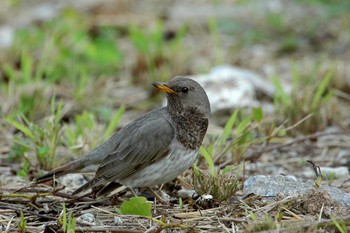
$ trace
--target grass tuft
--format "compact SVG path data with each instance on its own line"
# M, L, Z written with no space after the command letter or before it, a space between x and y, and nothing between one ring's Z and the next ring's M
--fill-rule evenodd
M230 200L233 196L242 186L241 181L240 183L239 178L240 170L233 166L227 166L222 170L214 172L210 171L209 172L198 169L195 165L193 167L194 171L193 180L193 184L194 188L199 195L203 195L208 194L212 195L215 201L222 202Z
M17 120L9 118L5 118L6 121L15 128L22 134L15 136L14 144L12 148L12 157L10 154L10 158L18 157L22 157L26 159L25 166L23 167L28 168L28 165L32 165L33 168L37 164L33 164L33 160L31 158L31 153L29 152L34 152L36 160L40 168L48 170L53 168L53 166L55 159L56 149L61 135L61 131L60 120L62 116L62 104L61 100L56 107L54 97L51 102L51 111L52 115L50 118L46 119L43 126L30 122L24 115Z
M294 135L301 133L310 134L319 131L323 131L327 126L336 121L335 107L334 103L335 99L332 91L329 86L333 76L333 71L329 70L319 82L315 81L315 77L311 75L304 77L300 76L296 70L294 72L292 89L290 94L283 89L278 77L273 77L273 81L275 85L276 91L274 98L275 109L280 119L283 121L287 119L287 126L297 125L289 132Z

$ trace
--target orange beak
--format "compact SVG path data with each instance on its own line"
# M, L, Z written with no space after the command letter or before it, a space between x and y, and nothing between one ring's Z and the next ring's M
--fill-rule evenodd
M176 94L176 92L172 89L167 86L163 83L159 82L153 82L152 85L161 90L162 91L163 91L170 94Z

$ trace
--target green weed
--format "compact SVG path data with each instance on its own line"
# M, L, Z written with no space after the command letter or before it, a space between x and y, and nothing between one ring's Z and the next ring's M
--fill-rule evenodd
M23 211L20 211L20 220L18 224L18 232L23 233L28 232L26 231L27 229L27 221L24 217Z
M67 215L67 210L65 206L65 204L63 204L63 208L61 213L58 219L58 223L61 227L62 225L63 232L68 233L73 233L75 232L76 224L76 218L73 217L72 212L70 212L68 218Z
M62 100L57 105L53 97L51 104L51 116L45 119L43 124L37 124L30 121L23 115L19 117L15 120L9 117L5 118L8 123L19 131L20 133L15 136L9 159L22 161L21 168L17 175L27 176L32 169L39 167L45 170L50 170L62 161L55 159L57 148L67 145L72 153L81 155L90 149L96 146L113 134L125 109L123 106L112 116L107 126L103 127L98 123L93 114L86 112L76 116L74 123L70 126L61 122L62 114ZM96 140L96 134L101 134L100 140ZM86 148L81 145L89 145L89 148Z
M114 133L123 114L125 110L125 106L121 106L116 113L112 115L111 119L108 119L108 123L107 127L103 127L99 125L96 118L92 113L84 111L83 113L75 116L73 123L65 126L63 131L62 140L63 144L67 146L71 151L73 153L79 155L83 154L88 151L81 146L85 144L90 146L88 148L93 148L97 146L101 143L106 140ZM96 134L100 134L102 135L99 140L96 140Z
M88 19L71 10L65 10L60 17L56 18L39 25L28 28L21 28L16 31L13 46L7 53L7 59L1 66L0 75L1 99L5 104L1 106L2 115L15 116L22 114L31 121L40 120L48 114L45 110L49 108L49 101L55 92L56 84L64 87L71 92L70 96L73 100L84 108L95 105L101 98L98 92L101 88L96 88L96 76L114 76L121 67L122 55L117 46L118 31L111 27L93 27ZM90 90L94 95L86 95ZM60 95L65 95L61 88ZM93 96L95 98L87 98Z
M144 197L133 197L128 200L123 202L120 208L121 213L125 215L135 215L147 217L152 217L152 204L149 202L146 201L148 200Z
M56 107L54 97L51 102L51 112L52 116L50 118L46 119L43 126L40 126L31 122L24 116L20 117L17 121L10 118L4 118L8 123L21 132L22 133L15 136L13 149L12 149L14 157L19 157L23 156L28 164L23 165L22 175L26 173L29 165L36 167L32 160L31 156L26 154L28 152L34 152L35 154L36 160L41 168L49 170L52 168L55 158L56 149L59 141L60 133L60 120L62 116L62 104L61 100ZM24 153L21 155L18 153Z
M194 170L193 179L193 184L194 188L199 195L209 194L212 195L214 200L221 202L229 200L236 192L236 191L240 189L242 185L238 178L241 171L241 169L234 166L228 166L221 170L215 171L214 170L206 171L201 170L195 165L193 165L193 172Z
M211 194L216 200L223 201L229 199L242 185L238 178L242 169L243 163L241 163L248 148L254 144L263 142L268 143L269 139L279 130L268 133L270 131L264 129L261 123L263 118L263 112L261 108L252 109L251 115L247 116L238 110L234 111L227 122L221 135L212 138L206 146L199 149L204 159L204 164L208 167L208 171L204 171L200 169L195 165L193 167L194 171L193 180L194 186L198 194ZM265 137L258 137L260 131L268 135ZM203 165L203 161L200 159L198 163L199 164ZM242 164L238 166L235 164L241 164Z
M49 108L53 90L50 86L37 78L41 76L41 71L34 69L33 58L26 53L22 53L21 60L22 65L19 70L8 64L4 64L2 71L4 76L9 80L1 85L2 96L1 97L5 103L1 106L1 113L4 115L10 116L24 115L30 120L39 120L47 114L47 108ZM1 84L1 78L0 83Z
M250 232L256 232L272 230L276 229L276 222L270 217L268 213L265 214L264 219L265 220L258 220L257 216L252 212L251 212L249 216L252 220L249 224L250 225L246 224L246 228L245 231Z
M35 66L38 71L37 79L44 79L54 83L63 79L71 79L75 77L70 76L71 70L84 68L85 71L91 75L109 74L113 74L118 70L122 55L118 48L116 43L117 33L116 29L105 27L97 27L93 33L90 30L89 20L76 12L72 10L66 10L62 16L46 22L42 25L30 28L24 28L17 31L15 37L15 42L12 51L15 57L21 55L23 51L33 57L32 65L26 66L30 69ZM20 67L27 65L21 62Z
M92 147L96 146L99 142L95 140L97 135L91 135L91 132L97 132L102 129L97 129L98 126L96 118L92 113L85 111L84 112L75 116L74 119L73 124L65 125L65 126L62 138L63 143L71 150L71 152L80 154L85 152L81 146L87 144ZM76 150L81 149L83 150Z
M292 126L297 125L289 132L294 133L301 132L307 134L324 130L328 124L335 120L335 116L334 111L330 111L331 105L334 100L332 91L329 88L329 84L333 76L333 71L329 70L320 82L315 81L315 77L311 75L302 78L295 69L293 77L293 84L291 93L289 95L282 87L282 85L277 77L273 77L273 80L276 90L274 98L275 109L282 120L288 119L287 125Z
M346 225L345 221L340 221L336 219L333 215L329 216L331 217L333 223L336 227L339 232L342 233L346 233L348 232L347 227L347 223Z
M213 157L214 163L217 163L223 159L227 161L227 155L231 155L229 159L233 164L240 162L248 148L253 144L262 142L266 139L263 137L257 137L258 131L262 131L261 124L263 117L263 112L261 108L252 109L252 113L250 115L246 115L243 111L238 110L238 109L233 112L229 119L226 123L223 131L220 136L211 138L206 148Z

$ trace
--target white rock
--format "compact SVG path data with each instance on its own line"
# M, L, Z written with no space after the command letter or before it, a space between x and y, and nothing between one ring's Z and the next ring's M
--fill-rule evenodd
M199 197L201 198L197 199L200 201L209 201L213 200L213 196L209 194L205 194Z
M189 76L189 77L194 79L203 86L208 96L211 106L212 112L228 109L232 109L240 107L257 107L261 105L256 98L256 92L257 90L261 91L267 95L272 96L274 92L274 88L271 82L267 81L257 74L251 71L232 66L222 65L213 68L209 74Z
M66 190L70 191L74 191L75 190L87 182L82 174L68 174L62 177L58 178L58 182L62 185L66 187Z
M95 226L96 225L95 216L91 213L86 213L82 215L77 218L77 222L89 225L91 226Z
M122 218L121 218L117 216L115 216L114 219L114 223L115 225L119 225L123 223L123 222Z
M265 79L261 76L249 70L227 65L222 65L212 68L210 73L206 74L192 75L185 77L193 79L199 83L205 90L208 96L209 101L211 105L211 109L212 113L222 110L231 110L236 108L245 107L251 108L256 107L263 107L265 113L265 106L268 113L274 112L274 108L272 104L266 106L266 104L261 104L256 98L256 93L259 92L271 97L274 95L275 89L271 81ZM286 93L290 93L289 86L283 83L283 88L285 88ZM163 106L166 106L166 99L164 99Z
M265 79L260 75L252 71L245 69L229 65L223 65L212 68L211 73L212 74L220 75L233 76L237 78L245 81L249 81L254 87L254 89L264 92L265 94L269 96L273 96L275 89L274 85L268 80Z
M160 193L161 193L160 196L163 200L168 201L170 201L170 195L168 195L168 194L161 190Z
M178 191L177 192L177 196L183 198L181 199L186 199L191 198L196 195L197 195L196 191L194 190L180 190Z

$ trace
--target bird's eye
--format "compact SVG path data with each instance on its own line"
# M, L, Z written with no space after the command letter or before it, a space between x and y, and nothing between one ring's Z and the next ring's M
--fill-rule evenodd
M184 93L187 93L188 92L188 88L187 87L183 87L181 91Z

